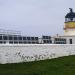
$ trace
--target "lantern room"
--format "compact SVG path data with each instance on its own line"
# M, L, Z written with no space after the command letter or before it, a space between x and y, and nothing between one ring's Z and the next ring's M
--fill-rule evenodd
M70 11L65 17L65 22L71 22L75 21L75 13L74 13L72 8L68 8L70 9Z

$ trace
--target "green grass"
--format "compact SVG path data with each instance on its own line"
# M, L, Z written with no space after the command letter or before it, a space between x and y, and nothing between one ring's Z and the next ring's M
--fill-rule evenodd
M63 57L55 59L47 60L39 61L37 62L38 61L25 63L13 64L0 64L0 75L75 75L75 56L65 56L67 57Z

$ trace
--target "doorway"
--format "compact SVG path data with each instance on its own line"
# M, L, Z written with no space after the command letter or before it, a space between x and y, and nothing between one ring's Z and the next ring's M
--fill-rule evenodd
M71 45L72 43L72 39L69 39L70 43Z

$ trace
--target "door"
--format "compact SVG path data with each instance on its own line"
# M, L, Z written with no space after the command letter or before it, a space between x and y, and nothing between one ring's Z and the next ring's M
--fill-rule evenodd
M70 43L71 45L72 43L72 39L69 39Z

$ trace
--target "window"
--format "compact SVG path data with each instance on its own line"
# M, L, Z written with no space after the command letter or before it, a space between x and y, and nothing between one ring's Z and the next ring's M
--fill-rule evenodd
M38 41L35 41L35 44L38 44Z
M19 40L19 44L22 44L24 42L20 41Z
M46 43L46 40L43 40L44 43Z
M29 42L28 40L28 44L31 44L30 40Z
M46 39L45 36L42 36L42 39Z
M22 40L22 37L18 37L19 40Z
M55 37L55 41L58 41L57 37L56 39Z
M42 39L50 39L52 37L48 36L42 36Z
M28 42L25 41L22 43L26 44Z
M49 40L47 40L47 43L49 43Z
M35 44L35 42L32 42L32 44Z
M15 35L14 40L18 40L18 39Z
M38 40L38 37L35 37L35 40Z
M9 41L10 44L13 44L13 41Z
M18 41L14 41L14 44L18 44Z
M2 40L2 36L0 36L0 40Z
M59 44L57 41L56 44Z
M3 41L4 44L6 44L6 41Z
M3 40L7 40L9 38L7 36L3 36Z
M49 39L49 36L46 36L46 39Z
M50 41L49 39L49 43L52 43L51 39Z
M0 45L1 44L4 42L0 41Z
M23 40L26 40L26 37L23 37Z
M27 40L30 40L30 37L27 37Z
M34 37L31 37L31 40L34 40Z
M11 36L9 36L9 40L13 40L13 37Z

